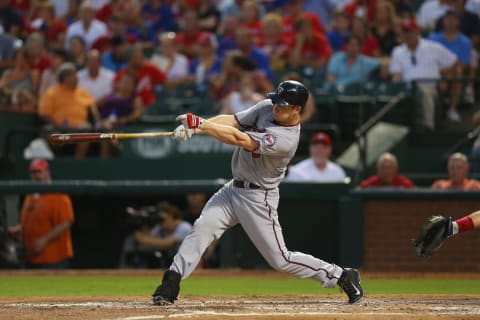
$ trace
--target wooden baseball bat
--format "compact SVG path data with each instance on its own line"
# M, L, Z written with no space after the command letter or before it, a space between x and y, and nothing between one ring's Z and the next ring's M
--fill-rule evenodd
M49 138L52 143L61 144L71 143L86 142L93 142L107 140L123 139L146 138L172 136L174 132L144 132L142 133L77 133L55 134L50 134Z

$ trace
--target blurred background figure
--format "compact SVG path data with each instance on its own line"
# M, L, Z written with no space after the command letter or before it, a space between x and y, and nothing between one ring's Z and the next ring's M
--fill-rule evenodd
M112 92L112 86L113 82L114 74L113 72L101 66L101 56L99 50L90 50L87 56L86 67L83 69L77 72L78 81L78 85L89 91L96 100L96 104L99 105L103 100L106 96Z
M171 263L183 239L190 233L192 225L182 219L181 212L175 205L167 202L159 202L156 207L150 208L143 208L133 213L140 219L137 227L133 234L128 237L125 241L122 254L122 267L145 268L167 268Z
M392 154L388 152L384 153L378 158L376 168L376 174L360 182L360 188L381 187L389 187L410 188L414 188L414 183L408 178L399 174L399 167L397 158Z
M150 59L150 62L164 72L167 76L168 81L172 84L181 83L187 77L189 69L189 61L186 56L178 52L178 46L176 42L176 34L173 32L166 32L159 35L159 51L155 52Z
M284 36L283 29L282 18L279 14L273 13L267 13L262 20L262 30L258 44L259 48L268 56L271 69L275 72L282 72L287 68L288 62L289 52L292 46L291 40Z
M38 96L42 97L45 92L50 88L57 84L57 73L59 68L63 63L70 62L70 57L68 53L65 49L54 49L50 51L49 57L51 62L50 68L46 69L42 74L40 79L40 83L38 92Z
M310 157L296 164L289 167L288 174L285 181L298 182L343 182L346 177L344 170L338 165L330 160L332 152L332 144L330 136L325 133L319 132L312 136L309 149Z
M255 91L255 80L253 74L249 72L245 72L242 76L240 83L240 87L238 91L232 91L224 98L222 110L219 112L222 114L234 114L238 112L242 111L254 105L265 98L259 93Z
M12 68L5 70L0 79L0 104L19 107L23 110L31 111L35 111L37 102L36 98L35 89L38 85L38 72L31 72L28 62L28 56L26 50L23 48L17 48L13 55L14 64Z
M449 157L447 166L448 172L448 179L441 179L434 182L431 187L432 189L453 190L480 190L480 182L476 180L472 179L468 179L469 167L468 159L465 154L459 153L454 153Z
M70 43L68 51L71 59L71 62L75 64L75 65L78 71L84 68L86 64L87 60L87 48L85 40L80 36L76 35L77 36L73 36L70 40Z
M38 112L39 115L50 130L65 130L88 129L92 127L88 119L90 114L97 122L99 119L95 98L86 90L77 86L78 81L75 66L71 63L66 63L59 67L57 75L57 84L46 91L44 95L41 97ZM76 144L75 157L79 159L86 157L89 145L88 141Z
M183 219L193 225L196 220L200 215L209 197L206 193L200 192L191 192L186 194L186 207L182 211Z
M105 97L99 106L99 111L101 128L107 131L118 131L123 129L126 126L139 120L143 113L144 109L141 98L135 95L136 84L134 78L129 74L125 72L115 87L114 91ZM100 148L100 155L102 159L109 158L113 151L119 149L118 141L102 141Z
M25 251L25 265L28 268L41 269L63 269L68 267L70 260L73 256L73 250L70 230L74 220L74 216L72 204L69 195L58 193L33 193L26 196L23 202L21 213L21 223L14 227L10 227L9 232L13 235L20 235ZM48 162L43 159L35 159L30 162L29 169L31 180L43 183L51 183L52 179Z

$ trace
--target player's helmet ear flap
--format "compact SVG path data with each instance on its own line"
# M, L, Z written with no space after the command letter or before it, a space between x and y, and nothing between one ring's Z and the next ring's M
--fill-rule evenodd
M297 81L287 80L280 83L277 88L275 92L267 94L267 97L271 99L273 104L283 106L299 106L304 107L308 99L309 93L306 87L301 83Z

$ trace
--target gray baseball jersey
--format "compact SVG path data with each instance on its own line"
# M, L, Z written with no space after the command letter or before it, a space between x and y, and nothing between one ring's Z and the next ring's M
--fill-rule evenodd
M235 115L237 121L259 145L259 148L252 153L241 148L237 148L234 153L232 159L232 173L234 179L246 181L257 184L264 189L272 189L278 186L278 185L284 177L287 166L295 154L300 136L300 125L292 126L282 126L275 123L272 110L273 106L270 99L266 99L251 107Z
M279 200L279 191L277 187L284 176L287 165L295 153L299 139L300 125L287 127L276 124L273 115L273 106L270 100L265 100L235 115L239 124L246 128L247 132L259 145L258 149L253 152L249 152L241 148L236 149L232 158L232 171L234 179L255 184L261 188L252 188L237 186L231 181L226 184L210 198L194 225L191 233L185 238L176 255L170 269L180 274L183 279L189 276L197 265L204 252L213 241L217 239L228 229L240 223L248 236L265 259L274 269L286 272L301 278L310 278L321 282L323 287L334 287L342 273L342 268L304 253L289 251L285 244L282 233L282 228L279 222L277 211Z

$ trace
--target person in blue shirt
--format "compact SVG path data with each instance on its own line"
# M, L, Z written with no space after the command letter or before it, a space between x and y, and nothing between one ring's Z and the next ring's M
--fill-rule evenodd
M119 35L114 35L110 40L110 49L102 54L101 58L102 66L107 69L112 70L110 71L116 72L122 69L127 65L126 56L125 54L127 49L127 41L123 36Z
M342 50L344 46L346 38L350 35L350 19L348 15L344 11L339 11L334 14L332 18L332 29L327 32L327 38L334 52L337 52Z
M475 72L471 73L472 51L472 42L467 36L460 32L460 17L456 10L448 10L442 19L443 31L432 33L429 37L430 40L437 42L441 44L457 56L459 62L455 75L456 77L475 76ZM457 82L452 84L451 88L452 92L452 98L451 105L455 110L459 103L463 85L463 82ZM466 95L471 100L473 99L473 83L468 83L466 87L465 91L470 93ZM474 101L467 101L473 103Z
M365 82L369 78L372 73L380 67L380 62L376 59L365 56L360 53L362 40L358 36L352 35L347 38L346 43L345 52L338 52L334 54L328 63L327 68L327 82L338 87L343 87L351 84Z

